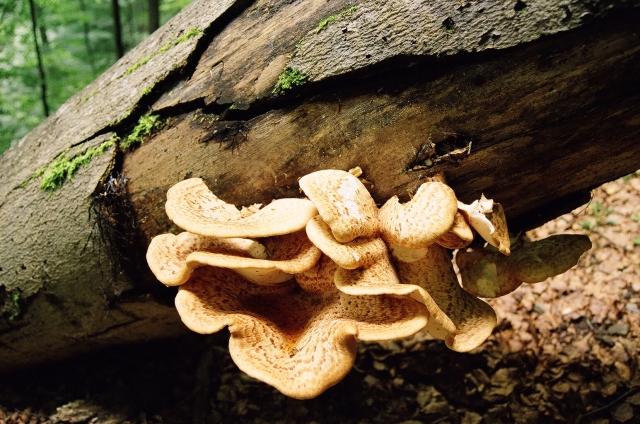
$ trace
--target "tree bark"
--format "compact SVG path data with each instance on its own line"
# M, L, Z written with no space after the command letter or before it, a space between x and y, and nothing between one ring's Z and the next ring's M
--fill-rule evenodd
M178 334L185 331L171 305L175 290L163 287L152 276L143 257L151 237L172 229L163 209L167 188L187 177L202 177L219 197L238 205L265 203L280 197L300 197L296 179L317 169L361 167L378 203L394 195L407 199L428 176L442 171L462 201L471 201L484 193L503 204L513 231L535 226L588 201L591 188L640 168L640 42L636 26L640 13L633 2L522 2L366 2L307 0L303 2L230 0L219 2L195 1L126 56L0 158L0 172L7 181L0 188L0 237L8 241L0 256L0 368L49 360L108 345ZM103 144L114 133L124 139L138 118L149 111L171 121L147 137L142 145L127 152L111 147L52 194L41 191L36 171L54 162L63 151L69 156ZM294 73L305 84L287 90L278 85L279 77Z

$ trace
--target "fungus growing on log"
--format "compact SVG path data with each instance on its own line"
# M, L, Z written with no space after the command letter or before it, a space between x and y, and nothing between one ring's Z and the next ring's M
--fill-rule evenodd
M356 356L356 339L368 341L385 340L407 337L422 329L427 321L427 312L422 305L410 299L385 296L351 296L341 293L331 284L317 284L315 292L306 291L293 281L273 286L261 286L254 284L227 270L208 267L196 270L191 279L180 287L176 300L176 307L186 325L194 331L205 334L214 333L228 325L231 335L229 346L231 356L240 369L249 375L271 385L290 397L304 399L315 397L342 379L352 367Z
M358 237L375 237L378 232L378 209L370 194L360 180L349 172L338 170L323 170L306 175L299 180L300 187L318 209L320 215L324 221L331 229L336 240L342 243L351 241Z
M244 216L237 208L224 202L216 197L198 177L182 181L170 188L167 194L166 212L170 219L178 226L192 233L213 237L266 237L291 233L305 228L309 219L319 213L313 203L306 199L278 199L254 213Z
M324 169L300 178L300 188L310 199L278 199L263 208L258 205L240 209L217 198L199 178L184 180L168 190L166 212L185 233L156 235L146 254L151 270L163 284L180 286L175 304L184 323L193 331L208 334L228 326L231 333L229 347L233 360L246 373L277 388L286 395L300 399L313 398L342 379L354 364L357 340L378 341L407 337L423 329L455 351L466 352L482 344L497 324L494 310L476 296L495 297L516 289L522 282L538 282L569 269L591 245L585 236L557 236L531 243L521 239L514 244L512 255L509 236L502 206L484 197L468 206L460 202L441 176L427 180L408 203L401 204L394 195L380 210L356 173ZM464 250L474 239L474 229L491 245ZM462 275L462 288L447 249L458 250L456 260Z
M481 237L505 255L509 255L510 251L510 241L504 211L501 205L482 195L481 198L468 205L458 201L458 208L466 218L471 226L476 230Z
M539 283L550 277L564 273L577 263L582 254L591 248L591 242L588 236L584 235L563 234L554 235L544 239L532 242L527 241L521 238L513 245L511 256L504 256L493 247L459 250L456 256L456 263L460 270L462 285L466 291L476 296L491 298L502 296L515 290L523 283Z

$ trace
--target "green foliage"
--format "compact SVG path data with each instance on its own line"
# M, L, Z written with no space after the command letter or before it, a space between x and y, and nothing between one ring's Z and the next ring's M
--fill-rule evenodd
M595 228L599 226L611 225L615 225L615 220L610 215L614 212L614 208L609 208L605 209L603 203L600 201L596 201L588 205L587 213L591 218L587 220L583 220L580 225L583 229L588 230Z
M140 117L138 122L136 125L128 135L120 141L120 145L121 149L128 149L134 145L141 144L146 136L150 134L153 130L166 124L158 115L147 114Z
M356 6L354 5L349 8L344 10L337 14L333 15L332 15L318 23L316 33L318 33L325 29L327 26L339 18L347 15L352 13L356 10Z
M280 95L285 94L286 91L291 89L295 86L301 86L307 82L308 76L302 73L300 70L292 68L287 67L284 71L278 78L278 80L272 92L275 95Z
M47 100L52 113L70 97L82 89L102 73L117 60L114 42L111 2L103 0L35 0L38 25L37 37L41 47L47 88ZM0 0L0 154L25 135L45 118L41 97L41 81L38 72L29 4L28 0ZM148 36L148 0L120 0L123 43L126 50L132 48ZM162 0L160 8L161 24L165 22L192 0ZM172 42L177 44L195 36L198 30L189 30ZM81 99L84 103L93 96L95 91Z

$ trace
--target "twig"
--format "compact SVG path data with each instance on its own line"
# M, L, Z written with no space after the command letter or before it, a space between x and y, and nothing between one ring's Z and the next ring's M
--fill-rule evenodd
M589 413L579 415L576 420L574 424L578 424L585 418L591 416L596 415L609 409L615 405L619 403L626 398L640 391L640 386L637 386L630 389L626 392L608 404L594 410L587 412Z

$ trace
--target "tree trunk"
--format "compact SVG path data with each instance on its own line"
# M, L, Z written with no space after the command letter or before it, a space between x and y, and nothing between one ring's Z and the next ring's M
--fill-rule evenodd
M588 201L591 188L640 168L640 43L636 3L620 1L527 2L459 1L414 2L283 1L196 0L0 157L0 236L5 242L0 257L0 369L62 357L103 346L178 334L185 331L171 304L176 290L164 287L153 278L143 258L150 238L172 227L163 209L167 188L187 177L202 177L220 198L239 205L268 202L274 198L300 196L296 179L317 169L361 167L378 203L396 194L405 199L430 175L442 171L462 201L471 201L483 193L504 205L512 230L528 229ZM93 146L105 150L55 192L42 192L40 169ZM139 147L125 151L109 142L115 133L124 141L140 117L149 112L170 122L158 127Z
M159 28L160 24L160 0L148 0L148 7L149 11L148 16L148 31L150 35L152 33Z
M29 0L30 10L32 25L32 34L33 36L39 74L41 83L41 99L43 107L44 116L47 117L50 115L47 97L47 89L46 78L42 55L38 39L38 29L36 9L34 2L34 0Z
M116 52L118 58L122 58L124 55L124 45L122 39L122 28L120 14L120 8L118 0L112 0L112 8L113 28L114 40Z

